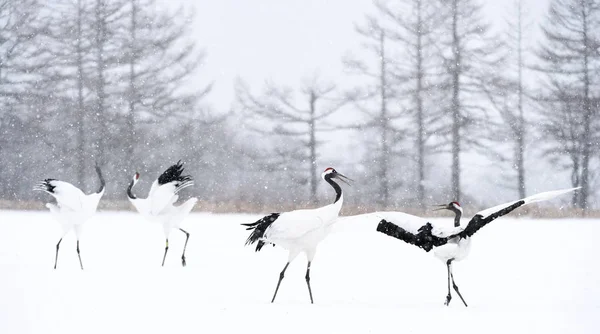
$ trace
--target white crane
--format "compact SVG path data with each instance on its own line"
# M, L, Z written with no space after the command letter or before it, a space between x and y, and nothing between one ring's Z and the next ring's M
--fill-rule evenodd
M440 226L433 226L426 219L400 212L377 212L365 215L373 215L380 220L377 227L377 231L423 249L427 252L434 248L434 255L446 264L448 275L448 294L444 305L449 305L451 298L451 285L466 307L467 305L458 288L453 278L452 261L460 261L468 256L471 244L471 237L484 226L497 218L507 214L521 206L537 202L549 200L558 196L578 189L580 187L568 189L544 192L525 198L499 205L477 212L467 225L461 225L462 208L458 202L451 202L445 205L439 205L438 211L445 209L454 212L454 228L444 228Z
M310 267L315 255L318 244L327 236L338 217L343 203L343 195L341 187L333 179L338 179L347 184L347 180L353 181L339 173L329 166L322 174L322 178L334 188L336 194L335 203L314 209L296 210L288 212L270 214L253 223L242 224L252 231L246 241L246 246L257 242L256 251L260 251L263 246L267 243L280 246L288 250L288 260L280 275L271 303L275 300L281 282L290 263L296 258L299 253L304 252L308 261L305 279L308 287L311 303L314 303L310 283Z
M80 189L67 182L49 178L42 181L34 187L34 190L43 191L53 196L56 200L57 204L47 203L46 206L58 222L62 225L63 233L56 246L56 251L54 269L56 269L59 249L60 244L65 235L72 229L75 231L77 242L76 250L78 255L81 270L83 270L82 260L80 254L79 241L83 224L95 214L99 202L105 191L105 181L98 165L96 164L95 168L101 184L97 192L87 195L83 193Z
M179 160L176 164L171 166L167 169L153 182L147 198L137 198L131 191L140 178L140 174L136 172L127 189L127 194L130 201L134 206L138 212L148 220L162 224L165 236L166 244L162 264L163 267L169 246L169 234L172 229L178 229L186 235L186 238L181 259L182 261L182 266L186 267L186 262L185 253L190 234L179 226L193 208L197 201L195 197L189 199L179 206L173 206L178 199L178 193L185 188L193 185L193 181L190 175L181 176L184 168Z

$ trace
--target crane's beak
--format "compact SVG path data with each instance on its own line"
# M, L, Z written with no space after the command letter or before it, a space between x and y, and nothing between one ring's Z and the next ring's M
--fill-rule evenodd
M352 185L347 181L349 181L353 182L354 180L347 177L339 173L335 173L335 177L339 179L341 181L347 184L348 185Z
M439 208L437 208L432 211L437 211L441 210L448 209L448 206L445 204L441 204L443 205L434 205Z

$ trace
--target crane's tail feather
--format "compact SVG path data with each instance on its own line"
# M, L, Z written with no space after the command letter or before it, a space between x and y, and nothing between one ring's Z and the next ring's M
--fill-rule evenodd
M390 222L384 219L382 219L377 227L377 231L421 248L427 252L428 252L435 247L448 243L446 238L438 237L432 234L433 227L429 222L419 228L418 233L414 234L405 230L405 229Z
M257 252L261 250L264 245L268 242L263 239L266 231L271 224L279 217L280 213L273 213L266 216L253 223L240 224L244 226L247 226L246 230L250 230L252 231L246 240L245 245L250 245L257 242L256 250Z

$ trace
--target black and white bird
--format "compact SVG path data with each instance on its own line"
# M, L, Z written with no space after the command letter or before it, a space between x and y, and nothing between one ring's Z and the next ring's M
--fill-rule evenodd
M279 213L272 213L253 223L242 224L252 231L246 241L246 245L257 243L256 249L257 253L267 243L280 246L288 250L288 260L281 273L271 302L273 303L288 266L301 252L305 253L308 261L305 278L308 288L311 304L313 299L310 283L310 267L315 255L318 244L328 235L337 219L343 203L343 195L341 187L333 180L338 179L347 184L351 180L330 167L321 174L322 178L332 186L336 193L335 201L329 205L314 209L308 209Z
M34 190L43 191L53 196L56 200L56 204L51 203L47 203L46 206L55 218L62 226L63 233L56 246L55 262L54 269L56 269L59 249L60 244L65 235L73 228L78 242L76 249L80 264L80 268L83 269L79 245L83 224L91 218L95 213L100 200L104 193L105 189L105 181L98 165L95 168L100 181L100 186L97 192L87 195L81 190L70 183L49 178L42 181L34 187Z
M193 180L191 176L187 175L182 175L184 169L180 160L178 163L169 167L153 182L147 198L137 198L131 191L140 178L140 174L136 172L127 189L127 194L130 201L141 215L150 221L162 224L165 236L166 243L162 263L163 267L169 246L169 236L172 229L178 229L186 235L186 238L181 259L182 261L182 266L186 267L186 260L185 253L190 234L179 226L181 223L192 210L198 199L194 197L189 199L179 206L174 205L178 198L178 193L183 189L193 185Z
M446 264L448 275L448 294L444 305L449 305L451 298L451 287L455 290L466 307L467 304L454 280L452 269L452 263L466 258L470 252L471 242L471 237L480 229L497 218L507 214L519 207L533 203L552 199L560 195L568 193L579 188L572 188L560 190L544 192L525 198L499 205L477 212L467 225L461 225L462 208L458 202L452 202L439 206L438 210L451 210L455 215L453 228L448 228L441 226L434 226L425 219L415 216L400 212L377 212L366 215L373 215L380 220L377 226L377 231L424 249L427 253L434 248L434 255Z

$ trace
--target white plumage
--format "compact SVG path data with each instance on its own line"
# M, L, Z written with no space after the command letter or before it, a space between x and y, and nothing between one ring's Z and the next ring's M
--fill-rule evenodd
M194 197L189 199L179 206L174 205L178 199L178 193L183 189L193 185L193 181L190 175L182 176L183 168L180 160L177 164L171 166L153 182L147 198L138 198L132 193L132 189L138 181L140 176L138 172L135 174L127 190L128 198L140 214L150 221L160 223L163 227L166 243L162 264L163 267L169 246L168 242L171 229L178 229L186 235L186 239L182 256L182 265L186 267L186 261L185 252L190 234L179 226L180 224L191 211L197 202L197 198Z
M266 243L280 246L288 250L288 260L280 276L272 301L273 303L287 267L302 251L306 255L308 262L305 278L308 286L311 303L313 303L312 291L310 285L310 266L314 258L318 244L328 235L337 219L343 203L343 195L340 186L332 180L337 178L345 182L346 177L331 168L327 168L322 174L322 178L332 186L336 192L336 198L333 204L314 209L298 210L281 213L273 213L262 218L254 223L242 224L252 231L246 242L246 245L257 243L256 251L260 251Z
M97 165L96 170L101 184L98 192L87 195L78 188L67 182L51 179L45 179L34 187L34 190L43 191L53 196L57 204L49 203L45 204L55 219L61 224L63 233L56 246L56 250L54 270L57 266L58 252L61 241L68 232L73 229L75 233L77 241L77 252L81 269L83 269L80 253L79 245L82 229L82 225L90 219L95 213L100 200L104 193L105 189L105 182L100 169Z
M452 270L452 262L461 260L467 257L471 248L471 236L484 226L497 218L509 213L518 207L537 202L549 200L566 193L572 192L580 187L539 193L520 200L505 203L480 211L465 225L461 224L462 209L458 202L452 202L446 205L440 205L437 210L446 209L455 212L454 226L435 225L423 218L400 212L376 212L358 216L371 217L379 220L377 231L414 245L423 249L428 252L434 248L434 255L448 266L448 293L445 304L449 305L451 298L450 286L452 286L463 302L467 306L454 281Z

